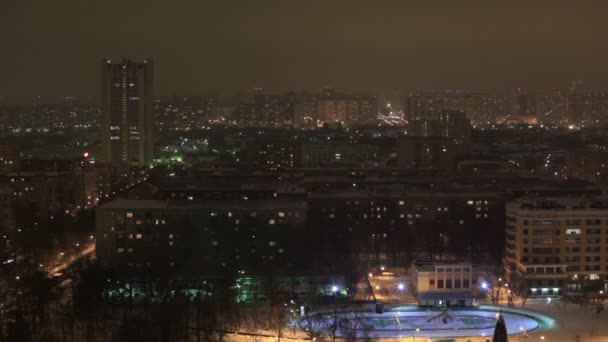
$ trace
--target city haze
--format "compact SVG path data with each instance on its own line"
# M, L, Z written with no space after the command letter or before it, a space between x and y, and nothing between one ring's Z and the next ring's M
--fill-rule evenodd
M608 11L608 5L599 1L574 2L558 1L512 1L506 6L484 1L444 2L434 1L315 1L309 2L259 1L185 1L175 4L146 1L99 1L81 2L60 0L51 2L4 2L0 7L0 39L3 51L0 57L0 98L5 100L60 96L99 97L99 61L103 58L154 58L156 66L156 91L157 95L192 94L213 91L229 94L238 90L260 87L268 91L315 90L325 86L350 91L461 89L476 91L502 91L520 87L527 91L546 91L567 89L573 80L582 80L586 89L605 89L603 82L607 67L608 48L603 43L608 24L604 19Z

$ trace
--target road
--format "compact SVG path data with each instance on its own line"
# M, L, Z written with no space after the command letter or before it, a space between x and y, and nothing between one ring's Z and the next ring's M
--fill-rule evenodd
M95 252L95 243L87 246L77 253L64 258L66 259L58 265L54 267L48 271L48 275L51 277L58 273L60 273L71 266L73 264L80 259L88 256Z

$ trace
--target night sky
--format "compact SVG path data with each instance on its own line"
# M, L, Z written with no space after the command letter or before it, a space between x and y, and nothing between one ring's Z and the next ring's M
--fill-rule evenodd
M572 80L582 80L586 88L606 89L608 70L608 1L509 1L505 2L489 1L388 1L376 0L272 1L250 0L236 1L72 0L1 0L0 8L0 98L70 95L98 97L99 91L99 64L101 58L129 56L136 59L152 57L156 64L156 93L160 95L191 94L216 90L225 93L259 86L270 91L316 89L326 86L349 91L375 91L425 89L507 90L517 86L532 91L567 89Z

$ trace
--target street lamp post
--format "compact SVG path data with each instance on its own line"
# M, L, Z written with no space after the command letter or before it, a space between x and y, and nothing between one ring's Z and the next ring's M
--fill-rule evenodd
M520 326L520 331L522 331L522 342L526 342L526 341L528 338L528 336L526 332L526 329L522 326L521 328Z
M417 341L416 340L416 333L417 333L421 330L418 328L416 328L413 335L413 342Z

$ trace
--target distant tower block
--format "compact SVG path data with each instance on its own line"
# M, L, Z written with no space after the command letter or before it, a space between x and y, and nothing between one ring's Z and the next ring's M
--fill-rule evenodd
M128 59L124 59L119 62L113 62L108 59L104 59L101 66L102 106L102 160L113 162L126 162L139 167L152 165L153 161L154 132L153 111L153 64L151 60L147 59L142 62L134 62Z

